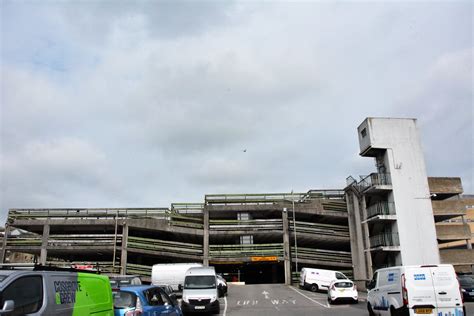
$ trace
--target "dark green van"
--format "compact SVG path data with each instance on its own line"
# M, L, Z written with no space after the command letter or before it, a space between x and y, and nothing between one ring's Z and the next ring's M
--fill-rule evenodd
M16 270L0 270L0 315L66 315L81 315L114 316L112 293L108 277L92 273L61 271L38 271Z

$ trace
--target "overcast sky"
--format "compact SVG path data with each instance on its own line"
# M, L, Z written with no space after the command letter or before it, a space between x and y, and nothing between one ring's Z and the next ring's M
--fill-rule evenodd
M356 127L368 116L417 118L429 176L457 176L462 178L465 193L473 193L473 5L471 1L399 2L268 1L264 2L236 1L1 1L1 146L0 151L1 203L0 222L4 222L8 208L81 207L169 207L172 202L203 202L205 194L226 193L305 192L311 189L344 188L346 177L368 174L375 171L374 160L360 157Z

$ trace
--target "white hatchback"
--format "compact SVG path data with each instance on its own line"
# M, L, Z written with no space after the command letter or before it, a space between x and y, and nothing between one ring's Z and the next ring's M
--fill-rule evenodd
M328 291L328 302L331 304L335 302L349 301L358 304L358 294L356 285L350 280L346 279L347 280L338 280L331 282Z

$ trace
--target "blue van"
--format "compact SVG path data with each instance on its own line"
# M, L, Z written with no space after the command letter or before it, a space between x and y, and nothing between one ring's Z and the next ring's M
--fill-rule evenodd
M114 315L117 316L153 316L157 315L178 316L183 316L181 309L160 287L151 285L142 285L138 286L130 286L117 288L113 290L114 306Z

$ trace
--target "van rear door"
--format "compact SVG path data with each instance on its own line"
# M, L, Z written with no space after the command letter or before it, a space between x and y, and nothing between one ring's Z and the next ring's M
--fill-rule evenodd
M435 312L437 307L436 301L436 297L433 285L431 267L421 267L406 267L405 272L405 285L408 296L409 307L413 309L416 314L420 314L437 315Z
M455 271L452 265L439 265L431 268L432 279L437 305L437 313L441 313L443 315L447 315L451 314L456 315L456 310L458 309L462 310L462 300L459 289L459 284L457 280Z

